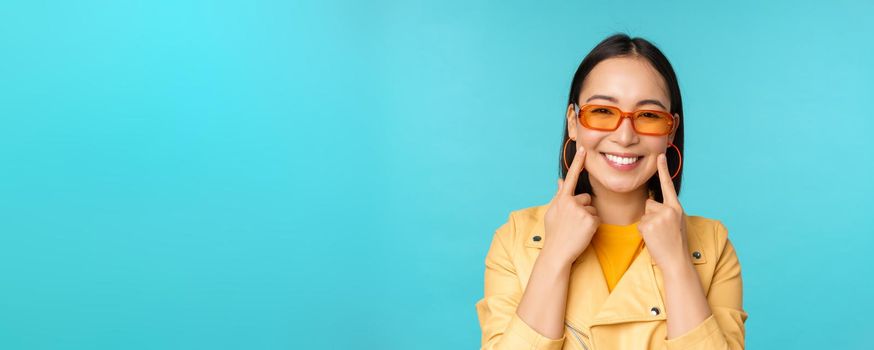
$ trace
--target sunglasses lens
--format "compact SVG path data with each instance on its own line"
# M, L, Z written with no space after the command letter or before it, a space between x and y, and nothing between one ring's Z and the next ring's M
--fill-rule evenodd
M581 111L583 119L583 124L587 127L595 129L608 130L612 130L616 128L620 119L621 115L619 111L613 108L597 106L589 106Z
M639 132L651 134L667 134L671 131L673 124L672 118L668 115L664 113L658 113L647 111L643 111L636 114L634 119L635 123L635 127Z

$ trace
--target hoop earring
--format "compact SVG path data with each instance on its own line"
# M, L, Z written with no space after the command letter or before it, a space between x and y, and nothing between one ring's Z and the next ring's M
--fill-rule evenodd
M675 172L671 178L672 179L676 178L678 175L682 167L682 155L678 147L672 143L668 143L668 146L672 147L677 150L678 155L679 163L678 169Z
M562 157L564 162L565 167L565 171L567 171L569 170L569 166L565 154L566 156L566 149L568 144L571 140L569 137L564 144L563 149Z

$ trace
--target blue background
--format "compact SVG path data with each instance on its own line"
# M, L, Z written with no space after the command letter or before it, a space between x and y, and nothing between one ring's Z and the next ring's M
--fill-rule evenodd
M605 36L620 31L652 40L669 56L678 74L686 110L685 176L680 199L687 212L724 221L743 265L749 348L872 348L874 275L868 249L872 244L872 98L874 90L872 2L735 2L706 4L696 1L659 2L399 1L395 2L173 1L4 1L0 7L0 349L296 349L307 348L438 349L478 348L481 336L474 305L482 295L484 257L495 229L515 210L548 202L555 190L564 108L571 78L582 57Z

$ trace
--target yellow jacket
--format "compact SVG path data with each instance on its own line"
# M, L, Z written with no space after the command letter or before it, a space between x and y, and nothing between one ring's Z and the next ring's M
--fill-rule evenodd
M645 247L634 261L611 293L609 293L596 254L588 247L573 264L571 270L565 319L565 333L560 339L550 339L538 333L517 316L516 309L527 283L536 259L546 239L543 217L549 204L511 211L508 221L496 230L486 257L484 297L475 304L482 332L482 349L572 349L591 350L614 349L744 349L744 325L748 315L743 309L741 268L735 251L721 222L698 216L685 216L689 250L713 315L682 336L670 340L666 340L666 319L669 312L664 305L665 288L660 270Z

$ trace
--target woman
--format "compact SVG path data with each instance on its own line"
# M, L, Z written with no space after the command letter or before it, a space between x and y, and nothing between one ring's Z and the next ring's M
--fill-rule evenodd
M475 304L482 330L482 349L743 349L746 314L742 305L742 285L739 261L724 226L719 221L685 214L678 200L681 176L683 141L683 113L678 83L672 67L660 50L646 40L616 34L599 43L582 61L572 81L566 112L566 124L560 159L561 176L556 194L548 204L512 211L507 222L497 229L486 257L484 298Z

